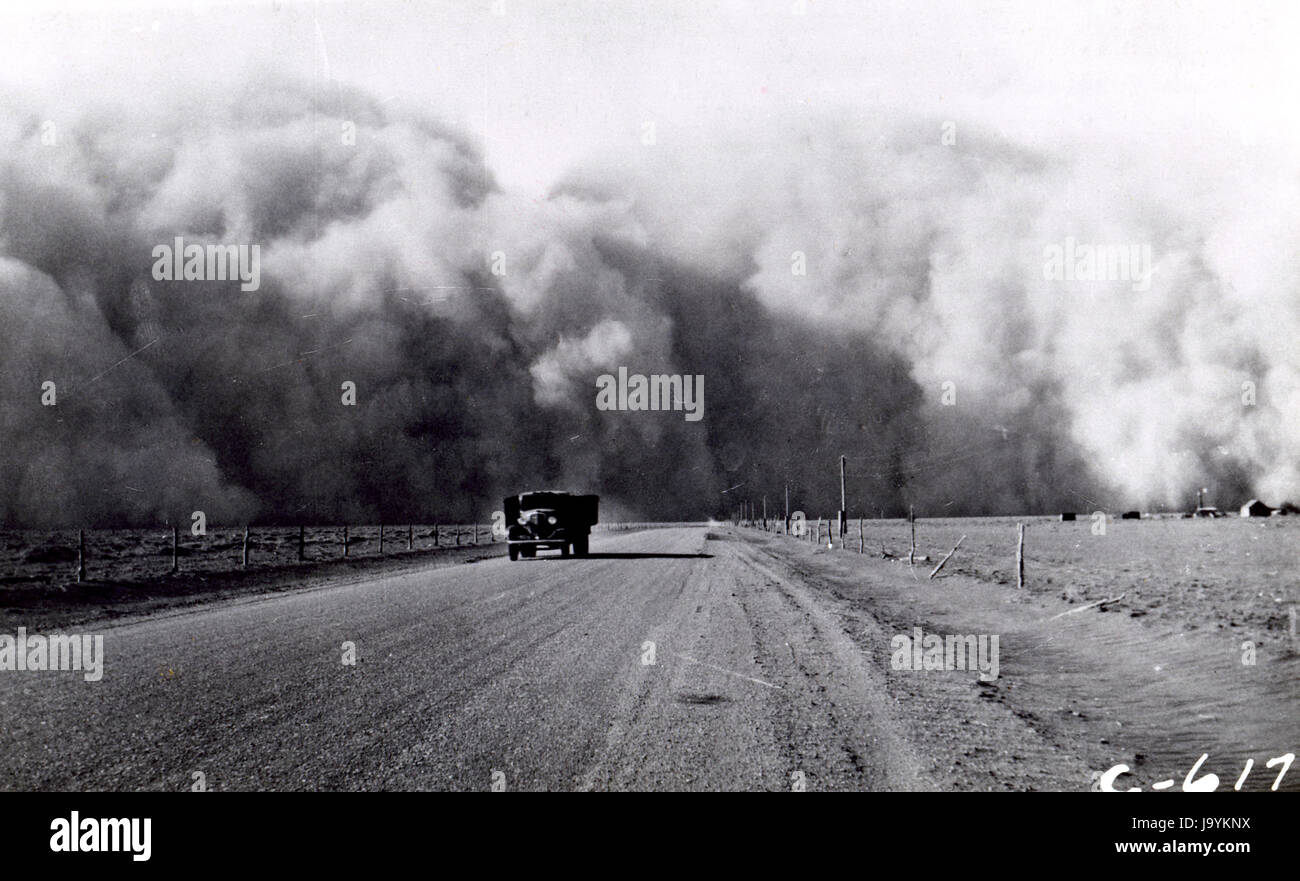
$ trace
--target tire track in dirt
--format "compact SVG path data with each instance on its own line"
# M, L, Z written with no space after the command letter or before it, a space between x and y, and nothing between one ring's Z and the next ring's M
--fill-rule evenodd
M815 591L820 602L833 609L875 668L885 672L889 694L907 709L900 714L912 742L929 758L929 770L944 789L1017 789L1088 790L1102 770L1123 762L1136 769L1131 784L1147 788L1162 777L1181 781L1202 752L1226 790L1249 757L1260 767L1267 759L1295 750L1296 660L1259 646L1260 662L1253 667L1240 664L1240 641L1230 633L1182 633L1166 625L1153 626L1124 615L1088 611L1055 621L1051 618L1069 607L1056 597L954 576L933 581L908 579L905 564L758 534L743 533L746 540ZM940 634L1001 633L1001 675L994 685L978 684L973 673L953 671L912 672L891 670L889 640L895 634L911 634L913 627ZM1278 772L1257 772L1245 788L1267 788ZM1283 789L1300 787L1299 775L1283 781Z

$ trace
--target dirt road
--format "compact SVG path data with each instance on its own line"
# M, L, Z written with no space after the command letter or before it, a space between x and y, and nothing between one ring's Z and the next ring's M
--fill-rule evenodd
M490 560L211 605L83 631L104 634L104 678L93 683L76 673L0 673L0 786L6 789L186 790L199 778L210 790L539 789L1086 789L1112 746L1078 747L1093 732L1045 719L1041 707L1061 697L1024 676L1036 654L1003 640L1002 678L988 686L970 672L903 674L890 668L890 638L912 627L891 612L892 575L864 576L847 568L866 564L847 554L824 556L784 540L719 527L660 529L595 538L590 559ZM876 601L844 587L874 583ZM1115 762L1127 748L1114 741Z

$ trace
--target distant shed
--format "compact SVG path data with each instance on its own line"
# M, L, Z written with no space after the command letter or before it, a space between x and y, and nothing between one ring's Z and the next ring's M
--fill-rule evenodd
M1141 515L1139 511L1126 511L1121 514L1121 520L1140 519Z
M1258 499L1252 499L1242 506L1240 510L1240 516L1244 518L1249 517L1269 517L1273 512L1273 508Z
M1060 514L1060 522L1070 522L1076 520L1076 514L1073 512L1064 512Z

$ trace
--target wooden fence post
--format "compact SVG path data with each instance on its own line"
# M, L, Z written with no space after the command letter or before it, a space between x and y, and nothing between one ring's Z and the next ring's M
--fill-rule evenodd
M85 582L86 572L85 529L79 531L78 569L77 582Z
M933 579L937 573L941 570L948 560L960 546L966 537L964 534L951 551L944 557L930 574L928 579Z
M1018 523L1018 539L1016 556L1017 570L1017 587L1023 589L1024 585L1024 554L1023 556L1025 528L1024 523Z
M433 536L435 549L439 547L439 527L436 523L433 530Z
M379 526L379 553L381 556L384 552L384 529L382 521Z
M408 524L408 540L407 547L408 551L413 550L413 524Z
M246 569L248 564L249 536L249 527L246 526L243 534L242 553L242 561L241 568Z
M915 539L915 525L914 510L913 506L909 506L909 521L911 536L911 543L909 553L909 566L914 565L916 544Z
M349 527L345 524L343 533L344 553L345 558L349 556Z
M179 569L178 560L178 529L174 524L172 532L172 557L171 574L177 574Z

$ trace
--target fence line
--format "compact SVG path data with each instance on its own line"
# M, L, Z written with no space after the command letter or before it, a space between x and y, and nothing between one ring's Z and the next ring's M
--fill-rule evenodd
M409 524L355 525L351 524L307 526L208 525L200 536L178 526L134 529L76 530L71 547L57 539L66 530L52 530L53 540L28 550L27 557L13 560L14 573L24 568L53 566L56 574L59 563L74 559L76 582L99 579L132 578L243 570L265 565L288 565L346 559L368 559L459 548L505 546L506 536L495 533L491 523ZM593 533L610 533L659 528L707 526L707 522L619 522L596 524ZM151 557L163 556L166 561L155 567L146 563ZM405 548L393 538L405 535Z
M786 537L792 536L816 545L821 545L823 517L819 516L814 523L810 517L802 521L802 537L791 532L791 522L777 518L754 518L742 513L731 516L730 523L741 528L748 528ZM910 568L918 562L929 562L929 555L917 555L917 519L913 505L909 506L907 515L900 518L879 518L876 523L891 530L901 524L906 526L908 550L906 556ZM1015 564L1017 588L1024 589L1028 584L1025 573L1026 551L1026 524L1018 521L1015 525ZM840 536L839 550L848 550L847 525L851 518L843 511L833 533L827 520L827 547L833 549L836 533ZM933 579L956 553L965 539L965 534L930 573L929 578ZM865 517L858 518L858 554L865 554ZM889 559L901 559L901 552L898 557L886 550L882 534L880 556Z

